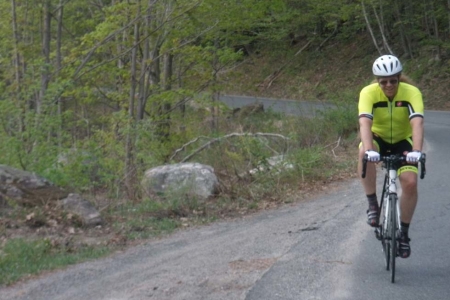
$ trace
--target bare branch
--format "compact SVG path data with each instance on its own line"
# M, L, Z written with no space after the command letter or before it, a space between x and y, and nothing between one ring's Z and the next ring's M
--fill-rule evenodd
M379 17L376 9L374 5L372 5L375 17L376 17L379 27L383 42L384 46L386 47L390 54L393 54L393 52L390 47L386 38L384 31L385 26L384 25L384 21ZM381 13L382 15L382 7L380 3L380 7Z
M333 32L323 41L322 42L317 48L316 51L320 51L325 44L338 33L339 26L339 22L337 20L335 23L335 27Z
M207 137L201 136L192 140L185 144L180 148L176 150L172 156L171 155L170 160L173 160L179 152L183 151L184 150L190 145L196 142L201 139L210 139Z
M293 59L291 59L291 60L284 64L275 71L270 75L264 79L264 80L260 85L259 83L259 87L262 87L266 89L270 87L275 80L282 74L283 69L287 67L291 62L292 64ZM313 40L311 40L303 46L300 50L295 53L294 57L296 57L298 55L310 45Z
M375 37L371 26L368 18L365 6L364 0L361 1L363 14L366 22L366 24L372 38L374 45L381 56L382 52L378 45Z
M334 157L338 157L337 156L334 151L336 149L340 146L341 136L340 136L337 142L337 144L332 150L332 154L333 152Z
M200 147L195 150L189 155L180 161L185 162L205 149L216 143L228 138L237 137L273 137L281 139L285 141L285 147L284 152L288 151L287 150L287 143L290 139L289 138L279 134L267 133L232 133L221 137L215 138L204 144ZM172 160L178 153L184 150L188 146L205 137L198 137L183 145L181 148L177 149L170 159Z

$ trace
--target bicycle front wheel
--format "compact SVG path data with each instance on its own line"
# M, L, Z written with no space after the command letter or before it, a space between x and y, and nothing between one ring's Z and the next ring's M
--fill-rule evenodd
M386 198L383 204L381 211L381 215L383 219L381 227L382 237L381 242L382 244L382 248L385 260L385 266L387 271L391 270L390 269L390 254L391 250L390 243L390 213L388 205L389 201Z
M397 254L397 232L398 228L397 215L398 217L397 208L397 202L398 200L397 195L394 194L389 196L391 198L389 199L390 205L390 234L391 238L390 243L390 254L391 276L391 282L394 283L395 281L395 262Z
M383 245L383 249L385 256L385 260L386 270L389 271L390 269L390 259L391 249L390 242L388 240L384 240Z

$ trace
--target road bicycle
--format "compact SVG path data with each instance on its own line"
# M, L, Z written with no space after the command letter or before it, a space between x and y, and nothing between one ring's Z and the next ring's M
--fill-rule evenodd
M382 163L382 169L385 169L385 175L381 199L378 212L380 223L375 229L376 238L381 241L383 253L384 253L386 269L387 271L391 270L391 282L395 283L395 260L398 255L398 244L400 224L400 212L397 191L397 170L401 167L403 162L406 161L406 157L402 155L390 155L386 156L382 156L380 160ZM425 163L426 159L426 154L423 153L419 161L420 169L420 178L423 179L426 173ZM366 155L363 159L363 163L362 178L365 178L366 172L366 168L368 160Z

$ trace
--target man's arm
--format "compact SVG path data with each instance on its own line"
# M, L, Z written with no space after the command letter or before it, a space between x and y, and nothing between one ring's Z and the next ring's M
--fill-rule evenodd
M410 122L412 129L413 150L418 150L422 152L423 143L424 137L424 121L423 117L415 117L410 120Z
M373 142L372 129L372 125L373 121L370 119L366 117L361 117L359 118L360 132L363 150L365 151L369 150L373 150L378 152L379 150L374 147Z

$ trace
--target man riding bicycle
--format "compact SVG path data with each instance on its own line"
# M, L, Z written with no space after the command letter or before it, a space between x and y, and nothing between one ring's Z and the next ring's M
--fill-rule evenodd
M398 171L402 192L400 201L401 223L399 238L399 255L403 258L409 257L411 252L408 231L418 199L417 184L417 164L421 156L424 136L424 108L421 91L412 85L408 78L402 74L402 66L398 58L392 55L384 55L375 60L372 70L376 78L374 82L361 90L358 107L361 142L359 152L358 173L361 174L363 157L366 155L369 162L379 162L380 155L399 154L406 155L406 162ZM378 227L379 221L378 202L376 192L376 169L375 164L367 164L366 177L361 179L369 204L367 212L369 226Z

